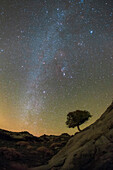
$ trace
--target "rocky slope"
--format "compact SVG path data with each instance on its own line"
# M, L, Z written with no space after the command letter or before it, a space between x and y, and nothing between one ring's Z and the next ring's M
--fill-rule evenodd
M78 133L68 141L64 148L62 149L54 156L52 158L47 165L38 167L36 168L32 168L32 170L113 170L113 101L112 103L104 113L96 122L85 129L79 133Z

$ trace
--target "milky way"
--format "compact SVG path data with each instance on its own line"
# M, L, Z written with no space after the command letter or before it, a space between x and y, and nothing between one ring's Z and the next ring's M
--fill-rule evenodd
M1 128L12 130L28 130L36 135L45 134L59 134L65 132L73 133L75 130L68 129L65 124L67 112L78 109L89 110L93 116L89 123L89 124L96 120L102 113L112 100L113 80L112 31L113 23L112 16L113 8L112 1L108 0L99 1L97 0L23 0L6 0L8 1L0 0L0 80L0 120Z

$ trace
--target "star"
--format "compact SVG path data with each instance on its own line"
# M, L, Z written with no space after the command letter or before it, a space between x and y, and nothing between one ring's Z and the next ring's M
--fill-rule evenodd
M43 93L44 94L47 92L44 90Z
M89 34L93 34L94 31L92 30L88 31L91 33Z

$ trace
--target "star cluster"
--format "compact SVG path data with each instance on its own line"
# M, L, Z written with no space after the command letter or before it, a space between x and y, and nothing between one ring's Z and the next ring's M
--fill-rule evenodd
M1 0L0 3L0 66L0 120L1 128L4 128L14 130L28 130L36 135L45 134L59 134L65 132L73 133L73 130L68 130L65 124L67 112L79 109L84 109L90 111L93 116L92 120L88 123L91 123L97 119L112 100L113 72L112 41L112 30L113 22L112 18L113 6L111 0L102 0L104 1L92 0L20 0L6 0L8 1Z

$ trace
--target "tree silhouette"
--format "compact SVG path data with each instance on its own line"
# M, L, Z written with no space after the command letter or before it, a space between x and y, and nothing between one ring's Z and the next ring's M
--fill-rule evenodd
M89 112L87 111L75 110L77 111L69 112L67 115L67 117L66 126L67 124L69 128L72 128L77 127L79 131L81 131L79 126L88 120L91 116Z

